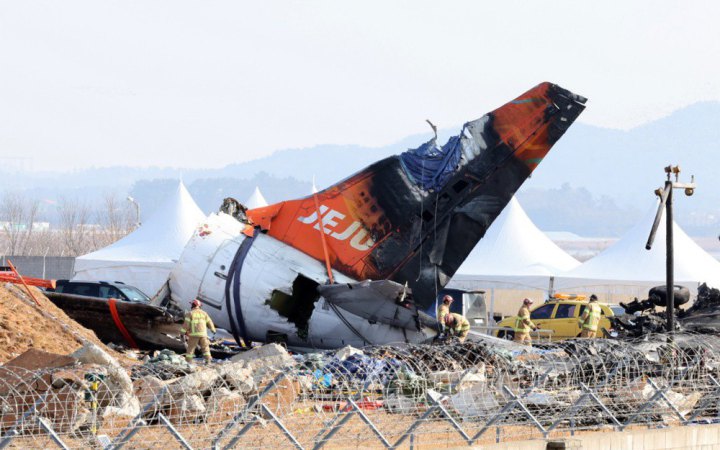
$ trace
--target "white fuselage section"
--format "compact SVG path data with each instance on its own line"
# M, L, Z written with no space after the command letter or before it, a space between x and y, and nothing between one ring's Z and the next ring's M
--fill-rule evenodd
M193 299L199 298L217 326L254 341L265 341L279 338L295 348L336 348L348 345L359 346L397 342L422 342L433 336L431 330L406 330L379 323L371 323L365 319L329 305L315 290L315 286L327 283L328 275L324 264L292 247L261 233L252 238L241 233L245 226L226 214L210 215L205 225L191 238L170 275L169 285L173 301L186 310ZM357 281L333 271L335 283L348 283ZM246 253L237 257L242 245ZM234 258L237 262L231 272Z

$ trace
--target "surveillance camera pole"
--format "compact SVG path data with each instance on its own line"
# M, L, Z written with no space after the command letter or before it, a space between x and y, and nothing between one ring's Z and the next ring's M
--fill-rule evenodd
M672 334L675 330L674 315L675 304L674 303L674 250L673 227L673 190L671 181L665 181L665 191L667 192L666 207L667 211L666 216L666 313L667 331Z
M663 209L667 208L666 219L666 330L671 334L675 331L674 314L675 305L674 298L674 250L673 227L673 189L684 189L686 196L692 196L696 187L693 175L690 183L679 183L678 181L680 170L679 166L668 166L664 169L667 176L663 189L658 189L654 192L660 197L660 203L645 249L650 250L652 246L662 214ZM675 174L675 183L671 179L671 174Z

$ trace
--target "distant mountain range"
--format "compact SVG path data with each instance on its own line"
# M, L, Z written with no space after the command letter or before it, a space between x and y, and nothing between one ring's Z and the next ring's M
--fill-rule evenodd
M627 131L607 129L576 123L555 146L533 175L523 186L518 196L521 203L536 224L545 231L568 231L583 236L617 236L630 227L654 202L653 190L664 184L663 166L678 163L682 169L681 179L688 182L693 174L699 186L694 196L687 199L680 191L675 197L676 219L690 235L709 236L720 233L720 185L717 150L720 139L720 102L706 102L692 105L661 119ZM431 137L429 133L407 137L391 145L375 148L347 145L321 145L309 148L282 150L260 159L229 165L220 169L192 169L113 167L88 169L67 173L1 173L5 185L25 190L28 196L45 200L44 215L52 221L55 214L52 203L61 197L77 197L93 202L107 192L133 196L139 201L145 214L151 213L154 207L174 186L174 180L182 179L205 212L216 210L223 198L230 196L244 201L258 185L270 203L310 194L313 176L319 189L326 187L379 159L418 146ZM440 143L460 131L459 126L440 131Z

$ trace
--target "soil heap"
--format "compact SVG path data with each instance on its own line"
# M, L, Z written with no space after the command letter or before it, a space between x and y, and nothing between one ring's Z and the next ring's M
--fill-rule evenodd
M32 348L58 354L69 354L83 346L83 339L92 342L114 356L118 356L117 352L106 347L96 336L94 332L82 326L69 317L42 294L40 290L30 287L43 308L37 307L21 286L9 284L0 284L0 365Z

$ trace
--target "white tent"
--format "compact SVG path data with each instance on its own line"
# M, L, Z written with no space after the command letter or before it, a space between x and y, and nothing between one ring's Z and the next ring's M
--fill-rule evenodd
M580 263L561 249L533 224L514 196L507 206L492 224L484 237L479 242L458 270L458 274L453 279L452 285L458 286L465 285L468 280L476 284L481 280L486 287L488 283L505 284L519 288L547 289L551 277L578 267Z
M268 203L262 194L257 186L256 186L255 190L247 200L242 204L248 209L253 209L261 207L268 206Z
M652 247L648 252L645 247L657 210L657 202L640 221L616 243L585 263L556 279L556 287L560 288L616 286L611 292L620 293L619 288L644 287L664 284L666 275L666 218L664 212ZM720 263L695 243L677 224L673 223L674 249L674 275L675 283L684 285L691 289L696 288L699 283L705 282L714 287L720 286ZM635 289L636 295L641 295L643 290Z
M199 224L205 220L205 215L192 198L181 181L176 191L160 205L140 227L125 237L106 247L91 253L76 258L74 279L96 281L120 281L137 287L150 296L154 295L166 281L172 267L179 257L188 241Z

